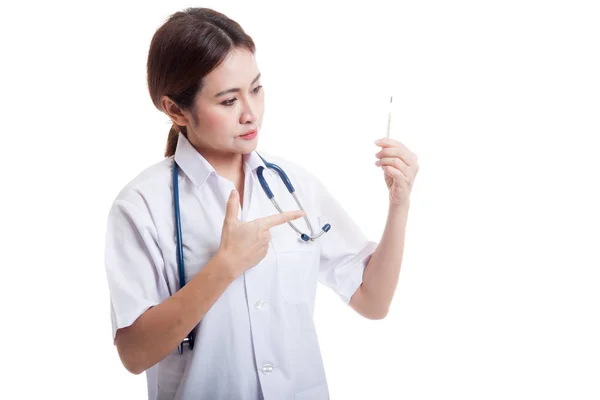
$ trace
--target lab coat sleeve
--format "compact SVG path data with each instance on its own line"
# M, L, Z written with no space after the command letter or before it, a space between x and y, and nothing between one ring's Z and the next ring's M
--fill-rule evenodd
M331 226L330 231L324 234L319 238L321 247L320 252L319 282L333 290L348 305L351 298L363 281L363 272L377 246L377 242L371 241L364 235L361 229L357 224L329 192L325 186L316 178L316 198L320 209L319 216L319 228L328 222Z
M111 208L108 218L105 248L105 264L110 294L112 331L114 338L118 329L129 326L142 314L151 307L160 303L170 295L164 273L164 262L158 244L157 233L149 213L144 208L129 201L117 199Z

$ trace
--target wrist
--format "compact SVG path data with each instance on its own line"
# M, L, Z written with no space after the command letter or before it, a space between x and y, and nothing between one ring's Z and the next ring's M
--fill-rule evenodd
M236 279L239 274L236 272L235 267L236 264L230 254L219 249L213 258L214 262L215 271L223 278L232 281Z
M410 199L406 199L406 200L397 203L395 202L390 202L389 207L389 213L406 213L409 211L410 205Z

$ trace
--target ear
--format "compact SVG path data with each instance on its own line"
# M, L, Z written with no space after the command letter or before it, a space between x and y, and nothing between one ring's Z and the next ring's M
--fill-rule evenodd
M161 104L164 111L170 118L173 122L180 126L190 125L189 121L181 107L178 106L172 99L165 95L161 97Z

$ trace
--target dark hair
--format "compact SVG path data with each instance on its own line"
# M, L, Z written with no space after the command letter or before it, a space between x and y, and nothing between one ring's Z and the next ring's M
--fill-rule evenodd
M159 110L164 112L161 103L161 97L166 95L182 109L190 109L193 105L197 94L202 88L204 77L218 66L234 48L242 48L255 53L255 46L251 37L245 33L240 25L223 14L208 8L188 8L171 15L168 19L155 33L150 44L147 63L147 78L149 93L154 104ZM186 127L173 123L168 135L165 157L172 156L175 152L178 137L180 132L187 136ZM196 114L192 113L196 124Z

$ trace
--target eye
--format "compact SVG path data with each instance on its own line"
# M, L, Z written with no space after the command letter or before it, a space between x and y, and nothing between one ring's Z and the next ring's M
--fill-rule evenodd
M238 98L231 98L233 99L229 99L222 102L221 104L225 106L232 106L237 99Z
M253 93L257 94L261 89L264 86L260 85L258 86L257 87L253 89Z

